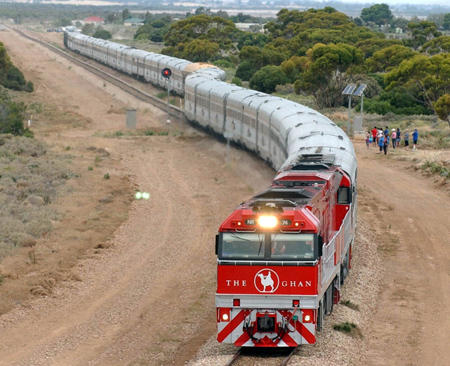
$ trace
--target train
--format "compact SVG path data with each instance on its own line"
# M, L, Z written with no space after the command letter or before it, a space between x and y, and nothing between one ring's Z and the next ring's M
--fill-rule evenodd
M332 312L334 304L339 303L341 287L350 270L357 217L357 161L352 142L342 129L327 117L310 108L288 100L225 82L225 72L219 68L209 64L197 64L176 58L135 49L109 41L99 40L79 33L65 32L64 43L67 48L128 74L165 89L172 82L172 91L184 97L184 114L187 119L251 151L270 164L277 172L270 187L240 204L220 226L215 242L217 261L216 319L218 341L242 347L295 347L316 342L316 333L322 329L324 317ZM172 70L171 82L161 74L166 67Z

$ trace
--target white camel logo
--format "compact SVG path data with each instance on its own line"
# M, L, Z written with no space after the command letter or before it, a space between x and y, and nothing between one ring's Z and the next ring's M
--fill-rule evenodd
M268 269L263 269L258 272L255 276L255 286L259 292L264 292L262 293L268 292L272 293L275 292L278 287L279 278L278 277L277 273L272 270ZM260 287L256 283L256 278L259 277L261 285ZM272 271L275 277L273 280L272 276ZM265 271L267 271L267 275L263 275ZM263 289L261 290L260 288L262 285ZM270 290L267 289L270 288Z
M271 272L268 272L267 276L265 276L261 273L258 274L258 278L259 276L261 281L262 286L264 286L263 292L266 292L266 287L270 286L271 287L271 291L273 292L273 288L274 282L272 278L271 277Z

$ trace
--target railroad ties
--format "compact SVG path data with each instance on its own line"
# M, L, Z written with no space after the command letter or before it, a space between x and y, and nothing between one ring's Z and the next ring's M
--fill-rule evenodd
M287 366L289 362L298 349L299 347L295 348L272 348L268 349L254 348L239 348L230 360L226 364L226 366L235 366L251 364L266 365L274 365Z

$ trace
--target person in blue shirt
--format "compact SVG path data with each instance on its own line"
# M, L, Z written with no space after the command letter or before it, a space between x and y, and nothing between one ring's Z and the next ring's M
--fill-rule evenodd
M389 131L390 133L389 128L390 127L386 126L384 132L385 137L387 135L389 135Z
M383 151L384 139L385 138L383 134L378 140L379 149L380 153Z
M416 148L416 147L418 140L419 134L417 129L414 129L414 132L412 133L413 141L413 150L417 149Z

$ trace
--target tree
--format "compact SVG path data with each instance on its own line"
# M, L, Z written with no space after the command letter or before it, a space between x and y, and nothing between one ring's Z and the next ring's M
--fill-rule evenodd
M95 25L91 23L87 23L83 26L82 31L83 34L92 36L95 31Z
M102 28L103 27L98 27L94 34L93 33L93 37L107 40L112 38L112 34L108 31Z
M191 41L184 45L183 58L190 60L194 62L204 62L211 61L219 55L219 46L217 43L206 40L196 39Z
M362 9L361 14L361 19L365 21L366 23L371 22L376 23L374 24L381 25L388 24L393 18L392 12L387 4L376 4L370 7Z
M123 19L122 20L122 16L120 12L115 12L111 13L108 13L105 18L106 23L111 23L109 24L118 23L122 23Z
M390 46L395 45L400 45L403 43L398 40L381 38L375 37L377 38L371 38L360 41L355 44L356 47L362 51L364 58L368 58L372 56L375 52Z
M274 92L277 85L282 85L288 82L288 78L287 77L282 70L281 67L269 65L262 68L255 73L250 80L250 88L258 90L266 93L270 93Z
M400 63L401 64L385 75L386 91L392 90L398 87L402 87L415 97L417 101L422 103L432 110L435 110L435 104L442 95L450 93L450 55L447 53L442 53L430 57L422 54L417 55Z
M166 16L156 19L151 18L153 17L147 16L145 22L146 22L143 26L139 27L134 36L135 39L149 39L154 42L162 42L169 29L170 24L171 22L171 18Z
M404 59L408 59L418 53L407 47L399 45L393 45L380 50L375 52L372 57L368 58L365 62L370 72L380 72L387 71L391 68L399 65Z
M444 16L443 23L442 27L443 25L444 30L450 30L450 13L446 13Z
M317 44L307 52L308 62L302 61L307 68L300 76L294 84L297 93L306 92L313 94L319 107L332 107L341 105L342 101L341 92L341 86L348 78L344 72L352 66L361 64L362 60L362 52L353 46L346 44L327 44Z
M430 55L433 55L439 53L445 52L449 53L450 51L450 36L448 36L444 35L433 39L425 43L421 48L421 52L426 53Z
M201 39L210 41L219 44L221 49L226 50L232 48L233 42L236 38L237 33L239 32L232 21L215 16L210 16L202 14L190 17L171 24L168 32L165 37L166 46L175 46L181 43L186 43L196 39Z
M449 95L448 93L443 95L438 99L434 105L435 110L439 118L448 122L448 123L450 127L450 93Z
M438 31L435 23L427 21L422 21L420 22L412 22L408 23L408 28L412 34L412 39L404 42L415 49L417 49L425 43L435 37L441 36L441 33Z
M239 64L239 65L236 71L235 75L242 80L249 81L253 75L259 68L258 66L253 64L249 61L244 61Z
M122 22L131 17L131 15L130 11L126 8L122 11Z

